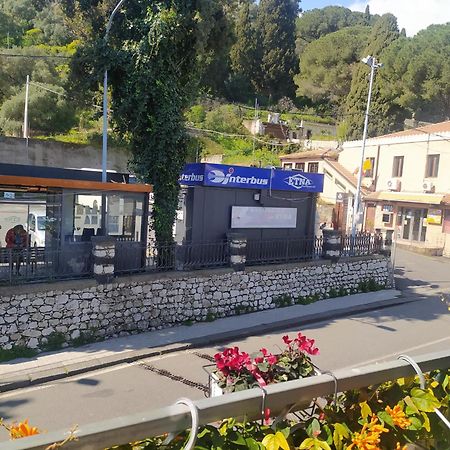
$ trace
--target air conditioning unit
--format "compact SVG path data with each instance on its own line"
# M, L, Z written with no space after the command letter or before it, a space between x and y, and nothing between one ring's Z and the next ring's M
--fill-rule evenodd
M387 185L388 190L393 191L399 191L400 189L401 183L399 179L395 178L388 180Z
M425 180L422 187L424 192L428 192L429 193L434 192L435 187L432 181Z

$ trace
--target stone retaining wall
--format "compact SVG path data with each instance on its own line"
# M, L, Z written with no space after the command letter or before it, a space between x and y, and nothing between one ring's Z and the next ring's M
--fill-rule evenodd
M309 262L279 266L249 267L243 272L233 272L230 268L190 272L151 274L122 278L111 284L97 284L92 280L68 281L52 284L0 288L0 348L9 349L18 345L25 345L31 348L38 348L47 342L48 337L57 333L68 342L79 337L82 332L106 338L168 327L188 322L201 321L233 315L245 311L254 311L275 308L279 295L288 294L294 297L318 294L323 298L327 298L330 289L355 289L361 281L371 279L387 287L391 287L391 267L388 259L379 256L356 258L334 264L327 262Z

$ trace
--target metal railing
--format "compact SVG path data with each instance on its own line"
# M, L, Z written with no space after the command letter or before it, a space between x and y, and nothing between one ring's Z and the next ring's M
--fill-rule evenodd
M320 258L322 255L323 237L305 237L307 238L291 239L259 240L251 240L247 241L246 256L246 263L250 265L269 264L295 262Z
M14 284L18 284L51 280L77 278L86 277L92 275L92 245L88 242L83 243L70 243L57 250L46 247L40 247L34 246L23 249L18 249L4 248L0 249L0 283Z
M271 410L271 415L275 416L285 412L287 407L292 411L301 410L302 406L316 398L380 383L416 374L414 367L404 360L397 359L368 366L349 369L342 369L312 377L270 385L265 388L264 405ZM158 410L150 409L144 412L80 426L76 433L79 440L67 443L63 448L69 450L97 450L140 440L165 433L178 432L191 427L191 417L188 407L176 404ZM263 392L259 387L217 397L209 398L193 402L198 412L199 424L204 425L230 417L243 418L249 421L261 419ZM67 430L1 443L2 450L39 450L67 438ZM415 361L423 372L439 369L448 369L450 365L450 350L415 356Z
M230 266L230 244L226 239L213 242L159 244L152 242L146 245L131 239L116 239L114 265L116 275L143 272L182 270L192 270ZM22 283L86 277L92 276L93 260L91 242L65 242L58 250L45 247L32 247L20 250L14 249L0 249L0 283L7 284L22 284ZM324 238L320 237L311 237L264 240L248 240L245 249L246 265L276 264L319 259L323 257ZM369 255L379 253L382 247L382 240L379 236L367 234L359 234L354 239L350 236L342 236L340 254L345 257Z
M341 256L345 257L356 256L364 256L379 253L382 248L383 239L381 235L372 235L368 233L360 233L353 237L350 235L343 235L341 239Z

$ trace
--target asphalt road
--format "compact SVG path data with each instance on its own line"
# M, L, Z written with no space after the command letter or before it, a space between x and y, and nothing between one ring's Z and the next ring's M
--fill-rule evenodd
M283 334L301 331L294 328L283 332L270 333L212 347L174 353L83 375L56 382L3 394L0 398L0 416L7 421L16 421L28 418L30 422L44 430L69 429L75 424L80 425L168 405L183 396L193 399L203 398L208 378L202 366L210 363L209 358L225 345L237 345L250 353L265 347L276 354ZM429 258L399 251L397 255L397 286L402 285L408 295L418 297L415 302L338 319L319 322L305 327L300 330L315 339L321 353L313 360L322 370L333 370L345 367L353 367L395 358L402 353L414 355L450 348L450 313L449 309L450 261L440 258ZM0 440L6 439L6 433L0 434ZM175 381L172 376L180 377Z

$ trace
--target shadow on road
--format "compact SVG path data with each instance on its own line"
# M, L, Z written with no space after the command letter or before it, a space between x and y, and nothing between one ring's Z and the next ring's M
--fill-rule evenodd
M11 419L13 416L10 415L12 409L14 408L30 402L30 400L26 399L15 399L17 400L12 400L0 401L0 418L2 418L6 420Z

